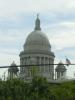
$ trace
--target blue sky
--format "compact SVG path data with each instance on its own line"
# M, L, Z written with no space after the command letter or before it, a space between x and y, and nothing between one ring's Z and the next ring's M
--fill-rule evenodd
M34 26L36 17L37 12L38 13L40 14L41 26L43 32L47 35L49 40L52 47L52 51L54 52L56 57L55 58L55 63L58 63L61 59L64 64L65 62L65 56L67 56L71 61L73 64L75 61L75 0L0 0L0 66L5 65L10 65L13 61L13 60L17 63L15 64L19 64L19 54L23 49L23 45L26 39L26 38L30 32L34 30ZM68 75L72 76L75 71L75 70L74 66L70 66L66 69L68 69Z

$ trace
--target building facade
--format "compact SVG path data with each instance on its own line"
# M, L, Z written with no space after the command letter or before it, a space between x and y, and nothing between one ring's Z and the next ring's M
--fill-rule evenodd
M24 44L24 48L22 52L20 52L20 66L21 64L20 71L20 77L23 79L28 80L32 78L34 76L32 75L37 75L45 77L48 79L53 79L54 77L54 64L53 66L54 62L54 58L55 58L54 54L51 50L51 46L47 37L41 30L40 23L40 18L39 20L38 15L35 22L35 27L33 31L29 34Z
M55 74L55 79L60 79L64 78L65 79L66 74L66 70L67 70L65 66L62 62L59 62L57 66L56 65Z

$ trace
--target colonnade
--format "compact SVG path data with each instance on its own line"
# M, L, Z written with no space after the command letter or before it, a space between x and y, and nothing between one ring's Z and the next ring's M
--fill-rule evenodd
M32 64L36 65L40 65L38 66L33 66L37 68L39 72L38 71L39 75L50 76L51 78L55 77L53 76L54 72L54 64L53 66L54 62L53 58L52 58L45 56L36 56L34 57L34 61L32 61L32 57L28 56L27 58L27 56L25 57L20 59L20 65L25 65L25 67L21 67L20 70L20 72L26 75L26 76L30 76L31 74L30 70L31 72L31 66L27 66L26 68L26 65L34 65ZM47 65L45 65L46 63ZM51 64L52 65L50 65L50 64ZM28 74L30 75L27 75ZM48 64L49 64L49 65L48 65Z
M55 71L55 79L59 79L63 77L64 79L66 75L66 71L61 71L63 72L59 71Z

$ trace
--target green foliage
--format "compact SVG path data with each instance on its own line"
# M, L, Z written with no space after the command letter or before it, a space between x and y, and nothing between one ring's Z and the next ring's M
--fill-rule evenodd
M46 78L39 77L35 76L32 80L32 82L31 83L27 83L21 80L15 79L14 80L0 81L0 100L75 100L75 81L66 82L61 84L51 84L47 82Z
M38 67L34 66L31 66L31 73L32 77L33 77L37 76L38 72Z

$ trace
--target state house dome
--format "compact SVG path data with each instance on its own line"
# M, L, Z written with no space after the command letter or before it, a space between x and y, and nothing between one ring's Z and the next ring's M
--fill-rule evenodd
M45 34L41 31L40 25L40 21L38 17L37 18L35 22L35 27L34 31L29 34L24 45L24 50L28 50L26 51L30 50L28 51L33 50L38 50L49 51L50 52L51 51L51 47L48 39Z
M53 77L54 73L54 60L55 56L53 52L51 50L51 46L48 39L45 34L41 31L40 24L40 18L39 20L38 15L35 22L35 27L34 31L31 32L28 36L24 44L24 48L22 52L21 50L19 57L20 55L20 66L21 64L22 65L26 67L22 67L22 66L20 68L20 77L23 79L28 80L32 78L33 76L31 70L32 66L27 66L28 65L35 65L35 68L38 68L39 72L36 74L44 77L46 77L48 79L53 79L54 75ZM44 64L48 64L47 66ZM37 65L39 66L36 66Z

